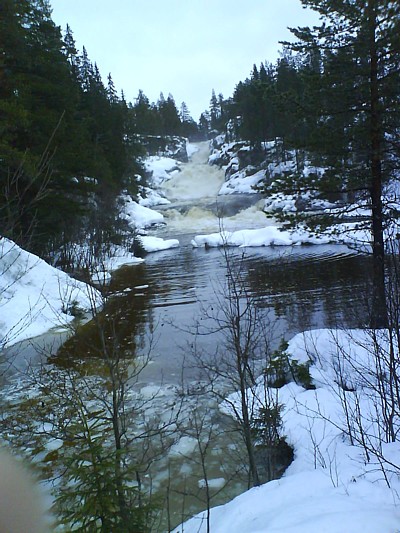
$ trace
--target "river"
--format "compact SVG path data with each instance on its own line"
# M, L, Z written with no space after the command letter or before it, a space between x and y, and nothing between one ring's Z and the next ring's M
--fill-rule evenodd
M151 363L142 370L137 386L145 393L157 386L164 390L176 386L188 391L197 388L200 370L194 353L213 354L221 341L218 331L195 338L193 332L204 317L204 310L217 306L226 278L226 259L220 249L192 248L191 241L194 235L219 231L220 225L229 230L262 227L270 223L260 209L263 200L257 195L231 195L219 198L217 194L224 179L223 170L206 165L208 149L204 143L186 166L163 187L170 204L159 209L165 215L166 225L149 231L152 235L165 238L177 238L180 242L179 248L148 254L143 264L119 270L114 277L111 289L122 296L117 299L118 313L129 324L135 324L143 341L139 350L148 353L151 338ZM267 247L231 250L231 261L242 261L246 288L267 315L273 335L272 347L276 348L282 340L307 329L339 326L354 327L365 321L365 307L363 298L370 259L339 245L319 245L315 246ZM245 490L247 481L241 468L234 469L246 461L242 445L232 433L229 421L219 414L215 398L204 394L200 400L189 397L185 412L188 420L193 421L187 410L196 410L214 430L207 462L208 477L216 484L212 494L212 505L217 505ZM178 442L177 451L165 462L160 462L156 482L162 487L173 478L169 501L172 525L205 507L204 489L198 485L203 476L192 428L183 423L185 437ZM161 398L158 407L168 406L168 400ZM159 530L165 529L165 515ZM128 328L126 339L131 338Z
M198 319L204 306L214 304L226 276L226 260L220 249L192 248L191 241L196 234L218 232L221 225L228 230L263 227L274 222L266 218L261 209L262 200L257 194L217 196L224 179L223 170L207 165L208 143L201 143L199 151L193 155L192 161L164 185L164 193L171 203L158 209L165 215L166 225L150 231L150 234L165 238L178 238L181 247L147 255L144 264L120 270L114 277L112 288L119 293L133 287L141 287L131 292L121 304L126 309L134 308L137 316L147 315L146 322L157 326L157 343L151 368L144 373L146 380L174 383L182 377L182 346L189 342L191 336L188 332ZM232 257L243 261L246 286L262 307L268 308L276 343L306 329L339 326L356 326L363 322L366 273L369 269L369 258L355 253L344 245L319 246L263 247L232 250ZM212 347L218 341L211 335L202 341ZM194 373L187 370L186 379L196 379Z
M262 200L257 194L217 196L224 179L224 171L207 165L208 143L201 143L189 163L182 166L182 170L163 185L164 193L171 203L158 209L164 214L166 225L151 229L149 234L165 238L177 238L180 242L179 248L148 254L142 264L122 268L114 274L110 287L111 297L104 313L117 317L119 338L125 343L124 348L144 357L150 353L150 362L141 372L134 386L143 395L149 395L149 413L172 409L176 403L175 388L185 391L195 390L198 384L199 370L194 352L214 353L221 340L220 333L209 330L209 334L195 338L193 332L204 317L204 309L218 306L226 278L226 258L220 249L192 248L191 241L196 234L217 232L221 226L228 230L263 227L269 223L261 209ZM365 307L363 297L370 260L342 246L308 246L248 248L231 250L230 262L242 261L244 283L248 292L265 313L271 326L273 348L278 346L282 338L287 339L305 329L340 326L355 327L365 321ZM168 521L172 526L205 507L202 466L197 454L196 430L193 426L193 413L197 411L204 424L213 430L207 461L207 476L212 482L212 506L221 503L243 491L247 485L241 466L245 459L239 439L230 432L230 421L220 414L215 397L205 394L187 396L181 410L185 417L180 429L182 436L176 443L168 457L155 462L150 473L153 490L162 494L170 487L169 506L171 514L165 513L155 531L165 531ZM72 345L78 353L88 353L90 343L78 337L68 341L63 349L70 350Z

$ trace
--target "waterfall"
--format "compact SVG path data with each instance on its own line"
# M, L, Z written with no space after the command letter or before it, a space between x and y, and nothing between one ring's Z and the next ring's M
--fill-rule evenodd
M262 203L258 194L242 194L218 195L225 180L225 174L223 169L208 164L209 148L209 142L197 143L198 151L193 154L189 163L182 165L182 170L174 175L162 185L162 192L171 204L159 207L165 218L167 226L161 233L171 235L191 233L208 233L219 232L221 222L226 230L234 230L267 226L267 219L261 209Z

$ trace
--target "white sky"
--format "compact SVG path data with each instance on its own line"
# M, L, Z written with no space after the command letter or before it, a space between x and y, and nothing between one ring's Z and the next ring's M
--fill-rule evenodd
M64 31L67 23L71 26L79 52L85 46L91 61L97 63L104 81L110 71L118 91L123 89L127 100L134 102L140 88L153 101L157 101L161 90L166 98L171 92L178 108L184 100L196 122L201 113L208 108L212 89L228 98L232 95L236 84L248 77L254 63L258 65L264 61L275 62L281 47L279 40L291 40L291 34L287 28L314 24L318 21L316 13L302 9L300 0L161 0L50 0L53 10L53 19Z

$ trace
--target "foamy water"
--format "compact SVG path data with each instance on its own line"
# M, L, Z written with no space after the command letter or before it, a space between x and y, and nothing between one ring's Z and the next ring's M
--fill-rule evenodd
M194 200L202 198L215 198L224 182L224 171L215 166L208 165L209 147L208 142L197 143L199 150L192 155L190 162L182 166L182 171L174 176L164 184L163 189L164 193L169 200L173 202L183 200Z
M164 195L172 202L167 206L162 206L159 210L163 213L167 226L160 233L171 235L194 233L211 233L218 232L222 227L226 230L231 231L264 227L271 223L262 210L263 202L257 194L245 194L219 195L220 190L225 181L225 171L215 166L208 165L209 147L208 142L197 143L198 151L193 154L190 162L182 166L182 170L162 185Z

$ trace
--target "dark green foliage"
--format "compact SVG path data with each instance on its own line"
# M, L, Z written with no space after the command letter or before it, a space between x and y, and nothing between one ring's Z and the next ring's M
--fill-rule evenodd
M329 200L333 194L344 202L355 199L372 210L369 220L374 261L373 273L374 285L372 308L376 310L372 321L375 326L385 326L384 277L384 229L387 221L382 196L384 185L399 178L400 70L400 3L383 0L345 2L336 0L302 0L302 4L319 13L321 26L290 29L298 41L294 43L285 42L282 56L273 67L263 64L258 68L254 65L250 77L236 86L230 118L235 120L238 135L255 145L278 138L285 154L289 150L296 153L296 170L273 180L267 178L264 193L269 194L282 191L297 195L312 193ZM305 154L309 163L324 170L317 173L303 172ZM310 222L300 209L300 216L288 214L289 223ZM310 220L316 228L315 220Z
M280 440L280 430L282 426L282 422L281 415L283 407L281 404L274 403L270 406L264 406L258 410L258 416L254 419L255 433L258 439L258 443L270 446L277 446Z
M156 104L151 102L141 89L136 99L135 103L130 109L131 120L134 123L136 132L142 135L165 136L183 136L191 139L197 139L199 135L198 127L196 123L190 115L187 105L183 102L179 113L173 97L170 93L166 100L162 92Z
M314 389L315 387L313 383L312 384L312 379L309 368L309 363L300 363L296 360L292 359L290 361L290 370L294 380L296 383L302 386L306 389Z
M269 481L280 477L293 460L293 448L287 444L285 437L281 435L282 421L281 414L282 416L283 405L273 402L270 404L260 408L257 415L253 420L253 433L256 444L256 457L261 469L259 470L263 472L264 481Z
M181 135L191 140L197 140L199 137L199 130L198 126L191 116L188 108L185 102L182 102L180 110L181 128Z
M275 66L267 63L260 65L259 70L255 64L250 77L236 86L231 105L226 108L231 119L240 117L238 132L241 138L248 140L255 145L279 137L290 143L300 135L302 122L298 116L298 99L304 93L303 81L294 57L284 48L282 55Z
M291 381L293 381L307 389L313 388L312 379L309 370L309 363L300 363L296 360L292 359L289 353L287 352L288 344L285 340L282 340L280 344L279 349L274 351L271 356L268 365L264 370L268 386L280 388Z
M85 49L79 54L69 25L63 40L60 30L51 19L51 9L47 0L3 0L0 9L0 232L18 240L28 233L31 238L31 248L41 253L46 249L47 241L68 230L72 236L74 227L82 225L82 214L92 205L84 200L88 193L81 185L85 176L95 177L99 185L92 193L112 198L138 169L137 160L139 153L127 104L117 97L111 74L105 89L97 66L92 64Z
M78 423L75 428L75 443L73 447L66 447L63 459L64 474L55 503L60 524L77 531L89 531L131 533L143 533L149 530L145 525L150 509L143 505L139 507L140 496L139 491L132 482L136 477L134 465L129 465L129 459L125 450L119 451L111 448L109 442L112 437L102 418L105 413L85 413L81 409Z
M371 306L375 313L371 321L374 328L386 325L384 242L385 215L382 196L385 183L398 178L399 158L397 141L400 115L399 111L400 85L400 4L384 0L369 0L365 2L344 2L320 0L302 0L303 5L310 7L321 15L322 25L314 28L298 28L292 30L299 41L289 46L303 57L309 57L311 52L319 47L322 67L311 90L318 90L316 117L319 131L315 131L312 147L316 150L322 163L328 169L325 173L329 183L336 183L336 190L358 194L364 193L364 201L371 208L370 227L374 261L372 274L374 285Z

